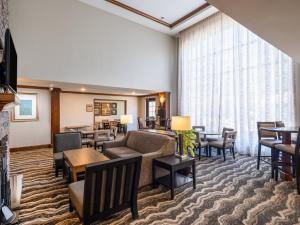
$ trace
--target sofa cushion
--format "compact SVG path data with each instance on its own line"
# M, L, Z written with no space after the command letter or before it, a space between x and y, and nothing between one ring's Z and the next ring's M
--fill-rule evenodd
M111 159L119 158L128 157L134 154L139 154L138 152L134 151L134 150L127 147L116 147L114 148L110 148L105 150L104 154Z
M140 153L144 154L157 151L170 141L170 137L169 137L165 135L153 134L148 132L134 131L130 131L126 144L126 147L133 149Z
M84 187L84 180L81 181L69 184L69 196L73 205L73 206L76 210L81 218L83 218L83 205Z

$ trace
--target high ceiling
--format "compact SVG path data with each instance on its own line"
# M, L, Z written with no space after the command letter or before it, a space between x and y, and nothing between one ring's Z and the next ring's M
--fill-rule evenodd
M79 1L106 11L151 28L172 35L178 34L178 32L211 15L218 10L204 0L79 0Z

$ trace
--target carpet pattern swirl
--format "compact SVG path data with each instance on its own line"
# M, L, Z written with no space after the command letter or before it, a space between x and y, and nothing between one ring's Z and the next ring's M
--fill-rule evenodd
M226 225L245 224L249 225L272 224L280 224L284 225L295 224L300 224L300 197L297 195L294 182L276 182L270 179L270 167L266 165L262 166L261 170L256 170L256 159L245 156L238 156L235 161L229 158L225 163L221 157L204 158L196 163L197 173L197 187L194 191L191 184L177 189L175 199L170 201L170 192L165 188L161 186L155 189L148 187L140 190L138 198L139 218L133 222L129 209L124 211L108 219L100 224L123 225L127 224L138 225L175 225L179 224L184 225L194 224L208 225L221 224ZM82 224L75 211L69 214L68 187L62 176L56 177L52 165L52 149L42 149L23 152L11 153L11 174L24 174L24 180L20 213L20 224L25 225L47 224L72 225Z

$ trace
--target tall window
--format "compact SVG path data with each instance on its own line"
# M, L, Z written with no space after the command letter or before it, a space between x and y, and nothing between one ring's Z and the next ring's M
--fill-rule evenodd
M254 154L257 146L257 136L256 121L271 121L282 120L288 125L295 125L295 112L293 63L291 58L254 34L227 16L221 13L217 13L204 21L180 34L179 43L179 110L182 115L190 115L193 125L204 125L210 130L220 130L224 127L233 127L238 131L237 148L239 152Z
M149 99L147 102L147 111L148 113L147 117L154 117L155 119L156 115L156 100L154 99Z

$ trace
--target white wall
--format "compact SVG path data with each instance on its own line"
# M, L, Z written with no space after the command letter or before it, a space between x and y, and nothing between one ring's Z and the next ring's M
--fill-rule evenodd
M9 13L10 26L18 53L19 71L20 75L31 79L46 80L98 85L116 87L132 88L159 91L170 91L176 100L177 73L176 56L176 42L174 38L114 15L108 13L75 0L9 0Z
M80 94L62 93L60 101L60 125L62 130L65 126L84 125L91 125L94 123L93 112L86 112L86 104L93 104L94 99L122 100L127 100L127 114L133 115L133 124L128 124L128 130L137 130L137 121L138 101L137 97L110 96Z
M28 89L18 89L19 93L38 93L38 112L39 120L30 122L10 122L10 148L41 145L50 144L52 139L50 139L51 135L51 102L50 95L48 90Z

